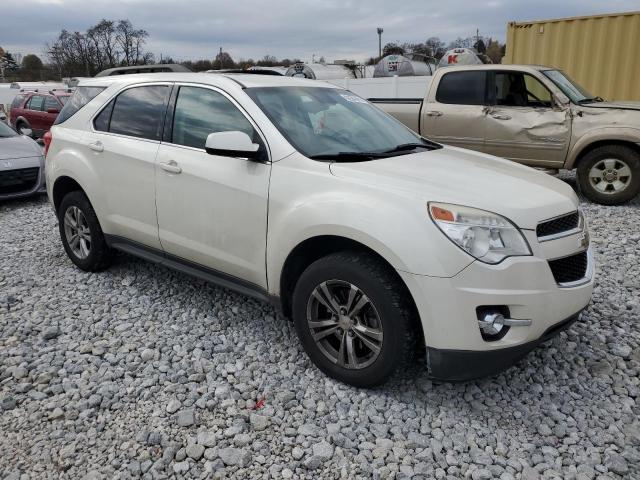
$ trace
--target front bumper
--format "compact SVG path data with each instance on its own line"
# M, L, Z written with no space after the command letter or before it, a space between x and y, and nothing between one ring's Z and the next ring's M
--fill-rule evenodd
M20 198L46 192L46 187L44 165L44 160L40 157L29 157L5 161L0 161L0 175L9 174L15 170L30 169L38 169L37 178L33 184L26 186L22 189L6 191L2 187L2 183L0 180L0 200L4 200Z
M571 287L562 287L556 281L546 259L556 257L545 255L536 245L533 256L509 258L497 265L489 265L476 261L451 278L431 277L399 272L412 295L419 313L424 333L431 375L440 379L462 380L485 375L508 367L540 343L546 340L565 321L567 327L590 302L593 286L594 271L592 249L588 250L589 267L585 278ZM483 338L478 323L478 307L483 307L507 307L511 319L531 320L531 325L510 327L504 336L498 340L488 341ZM558 251L553 253L568 254L568 248L575 253L575 244L571 246L569 238L564 252Z
M582 316L580 312L550 327L540 338L517 346L485 351L450 350L427 348L427 359L430 375L433 379L451 381L466 381L499 373L519 361L540 344L549 340L568 328Z

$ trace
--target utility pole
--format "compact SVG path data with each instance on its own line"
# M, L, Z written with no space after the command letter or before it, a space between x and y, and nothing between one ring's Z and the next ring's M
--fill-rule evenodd
M378 26L377 31L379 38L379 54L378 58L381 59L382 57L382 49L381 36L383 32L383 28L379 27Z
M223 53L222 47L220 47L219 52L219 59L220 65L219 69L222 70L223 66L222 51Z

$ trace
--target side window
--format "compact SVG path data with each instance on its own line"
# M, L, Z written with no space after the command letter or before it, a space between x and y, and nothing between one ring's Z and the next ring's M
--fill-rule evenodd
M32 96L28 103L27 108L30 110L41 111L43 110L44 102L44 97L36 95Z
M135 87L124 91L116 98L109 126L109 132L154 140L160 140L167 93L169 92L169 86L147 86Z
M46 111L49 109L55 109L60 110L61 106L59 102L53 97L45 97L44 106L44 111Z
M465 71L463 72L453 72L444 74L440 81L436 95L436 101L440 103L466 105L482 105L485 103L486 71Z
M221 94L212 90L196 87L180 87L176 103L173 124L172 143L192 147L204 149L207 137L210 133L228 131L241 131L246 133L255 141L255 132L253 126L231 101Z
M25 97L24 95L17 95L13 100L11 106L12 110L14 108L19 108L23 101Z
M495 101L496 105L506 106L527 107L550 107L552 104L552 97L550 92L544 85L531 75L524 74L520 72L505 72L495 72Z
M115 100L111 100L107 105L94 119L94 126L95 130L104 132L108 132L112 113Z

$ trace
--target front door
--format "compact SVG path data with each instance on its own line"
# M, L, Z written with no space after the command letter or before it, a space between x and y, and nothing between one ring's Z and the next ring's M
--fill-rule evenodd
M478 151L483 151L485 134L484 109L487 72L482 70L475 71L455 71L444 74L438 83L435 100L424 104L421 113L421 134L429 139L446 144Z
M241 158L221 156L207 154L204 148L207 136L211 133L225 131L242 131L264 146L253 124L234 102L223 92L208 87L183 85L179 87L171 102L164 139L159 149L156 167L156 198L160 241L165 252L211 270L244 280L263 288L267 288L265 264L268 194L271 165Z
M486 109L486 129L485 152L522 163L553 168L562 167L568 150L571 132L571 117L569 109L556 106L551 93L548 88L532 75L521 72L504 70L492 72L489 79L491 96L490 105Z

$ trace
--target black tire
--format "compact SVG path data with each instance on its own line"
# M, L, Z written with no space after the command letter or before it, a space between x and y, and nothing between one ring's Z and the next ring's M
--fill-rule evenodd
M23 120L19 120L16 124L16 131L20 134L22 135L21 130L26 128L32 130L32 133L28 136L31 138L35 138L35 133L27 122Z
M102 270L106 268L110 265L112 257L112 252L107 244L97 217L94 210L85 194L80 191L74 191L67 194L63 199L58 210L59 229L62 243L67 254L76 266L85 271L94 272ZM73 207L78 208L83 215L89 230L88 234L90 238L88 254L85 258L82 258L75 253L69 243L65 229L65 214Z
M618 205L629 201L640 193L640 154L632 148L622 145L605 145L594 149L582 158L577 168L577 177L581 192L591 201L605 205ZM626 187L619 191L615 191L612 185L607 186L612 192L603 192L597 189L590 177L590 173L594 167L604 167L604 161L610 159L615 160L615 174L623 171L618 169L625 164L631 173L630 177L619 177L627 180ZM606 181L602 180L602 185L606 185Z
M306 352L314 364L327 375L340 381L358 387L370 387L382 384L410 362L417 352L418 329L416 325L417 315L405 287L392 269L377 258L354 250L331 254L316 261L303 272L297 283L293 294L292 313L297 334ZM341 366L330 360L313 338L311 329L307 320L307 310L312 301L312 293L324 282L347 282L354 286L367 296L373 307L364 307L361 312L368 308L377 313L383 336L382 343L375 359L371 358L371 364L358 369ZM341 344L347 331L352 338L354 349L363 351L364 343L350 330L338 330L335 340L332 336L327 336L330 340ZM363 312L358 322L362 321ZM331 314L328 308L326 313Z

